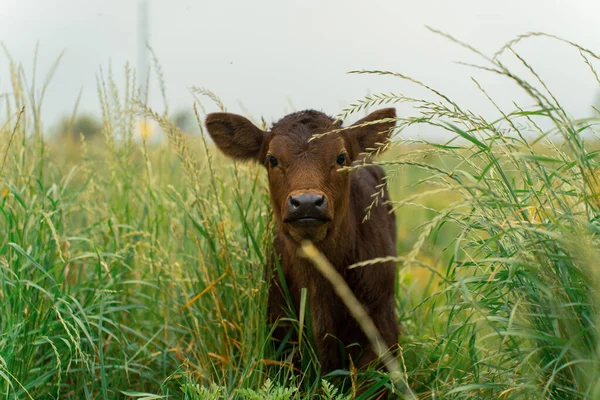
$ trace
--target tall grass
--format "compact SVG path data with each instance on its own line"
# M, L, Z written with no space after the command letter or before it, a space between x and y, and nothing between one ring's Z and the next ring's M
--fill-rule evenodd
M47 129L40 116L47 79L39 91L32 76L30 86L20 66L9 57L12 91L0 101L5 120L0 126L0 349L0 393L3 398L249 398L369 398L374 391L358 391L363 382L392 387L392 379L384 372L339 371L320 380L318 362L310 345L310 319L302 313L296 322L302 334L303 371L297 371L268 340L264 270L271 255L273 223L262 167L228 162L204 139L183 134L170 120L167 111L156 111L138 98L134 71L126 65L124 87L117 86L112 69L97 75L103 138L61 143L43 136ZM595 117L580 121L568 115L543 80L517 51L521 40L559 40L556 45L571 46L590 70L591 82L600 83L595 69L599 56L589 50L536 32L516 39L491 58L445 34L448 39L473 50L485 64L476 67L514 83L529 96L532 106L502 110L478 81L473 82L498 110L492 121L460 106L451 97L399 73L384 71L355 72L392 76L430 92L428 100L386 93L365 97L338 115L343 119L368 107L391 104L409 108L411 117L398 118L397 141L377 162L386 168L399 227L398 309L402 325L400 370L418 399L482 398L596 398L599 394L597 265L600 260L598 213L600 205ZM419 123L451 134L446 144L401 140L403 130ZM154 145L135 135L139 117L159 126L169 141ZM196 114L201 132L205 98L223 108L223 103L210 90L194 89ZM506 67L508 58L520 62L526 72L519 74ZM352 384L339 386L339 376L348 376ZM156 67L162 92L166 85ZM352 267L368 268L375 260Z
M428 171L419 184L430 187L411 198L394 200L395 207L424 206L415 199L449 193L458 197L448 207L432 210L437 214L423 225L420 236L403 261L406 266L416 265L422 246L430 239L434 240L444 226L451 226L458 231L450 246L448 265L440 271L440 286L404 315L417 327L427 320L432 324L433 335L407 341L404 350L414 355L413 377L432 397L455 398L474 396L489 398L595 398L598 394L598 287L597 264L600 254L598 239L598 153L594 148L596 118L579 121L569 116L541 78L514 48L520 40L546 35L534 33L509 43L492 59L449 36L443 35L481 56L486 65L474 66L512 81L528 95L533 106L506 111L500 109L477 81L472 80L498 111L498 119L491 121L461 107L443 94L413 79L388 71L356 71L362 73L396 76L430 90L437 100L427 101L392 95L374 97L353 106L345 114L373 104L404 102L414 104L422 112L417 116L399 120L400 129L416 124L427 124L451 133L452 139L444 144L425 143L425 150L409 151L381 164L389 166L391 170L417 168ZM504 52L520 61L528 72L527 80L508 69L500 59ZM593 64L600 58L590 50L568 43L577 50L597 80Z

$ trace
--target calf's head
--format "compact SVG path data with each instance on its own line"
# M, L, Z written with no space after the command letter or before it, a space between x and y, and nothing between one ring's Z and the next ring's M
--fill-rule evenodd
M334 231L348 213L351 185L350 173L341 170L362 157L362 153L377 149L389 140L390 130L394 127L395 108L377 110L349 127L343 129L340 123L320 112L310 110L293 113L276 122L269 131L261 130L244 117L229 113L213 113L208 115L205 123L208 131L218 148L229 157L240 160L255 160L267 168L271 201L278 224L283 233L296 242L305 239L318 242ZM315 139L312 135L335 131Z

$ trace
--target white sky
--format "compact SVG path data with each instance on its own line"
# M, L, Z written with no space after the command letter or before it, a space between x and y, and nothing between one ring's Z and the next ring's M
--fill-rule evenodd
M163 66L171 110L191 106L192 98L187 89L193 85L211 89L223 99L229 111L243 113L240 101L251 114L273 120L294 109L313 108L335 115L345 106L369 92L391 91L417 96L423 93L410 84L393 78L346 75L347 71L355 69L388 69L410 75L442 91L459 103L485 113L492 109L470 80L471 75L480 78L493 97L508 108L512 99L530 105L513 84L453 63L457 61L480 62L477 58L447 40L428 31L425 25L447 32L489 54L517 35L531 31L542 31L566 38L600 53L600 0L559 1L547 0L368 1L356 0L322 1L318 0L216 1L150 0L150 42ZM80 110L97 113L99 109L95 78L100 66L107 67L110 59L114 71L121 77L122 68L128 59L135 68L137 61L137 0L0 0L0 40L7 46L15 60L22 62L30 79L35 43L39 40L38 79L42 80L53 61L63 49L65 54L45 100L44 117L47 122L72 111L79 89L84 88ZM599 88L577 52L564 45L545 39L534 39L516 48L546 80L568 111L578 116L588 116ZM6 58L0 56L0 94L9 90L10 83ZM163 107L154 81L150 102L157 108ZM207 101L210 110L217 109Z

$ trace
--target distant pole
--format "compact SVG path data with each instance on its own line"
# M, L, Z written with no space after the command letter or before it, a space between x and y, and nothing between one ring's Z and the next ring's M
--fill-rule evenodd
M140 86L140 97L143 102L147 102L147 93L148 89L147 87L149 63L148 60L148 51L147 46L149 42L148 15L148 0L139 0L138 7L138 45L137 68Z

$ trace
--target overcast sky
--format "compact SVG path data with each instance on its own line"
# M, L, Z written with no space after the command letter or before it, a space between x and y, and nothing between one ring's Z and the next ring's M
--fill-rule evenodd
M388 69L412 76L442 91L461 104L486 113L492 109L469 79L475 75L502 105L508 107L512 99L530 104L512 84L453 63L457 61L481 62L477 58L447 40L428 31L426 25L442 30L490 54L516 35L532 31L542 31L569 39L600 53L600 0L558 1L547 0L459 1L274 0L262 1L183 1L149 0L150 41L163 67L171 109L190 107L193 101L188 89L194 85L208 88L221 96L229 111L264 116L269 122L294 109L313 108L335 115L346 105L370 92L390 91L412 95L422 94L414 85L393 78L347 75L347 71L358 69ZM38 71L40 80L62 49L65 54L45 99L44 120L55 121L60 115L71 112L79 90L83 88L81 110L95 113L99 110L96 88L96 74L101 66L106 69L110 62L120 77L126 60L137 66L137 0L0 0L0 38L17 61L22 62L30 78L35 44L39 41ZM516 48L538 71L570 112L578 116L588 116L598 91L597 85L576 51L547 39L534 39ZM0 56L0 93L9 90L10 83L6 58ZM159 109L162 103L155 83L151 95L151 104ZM217 109L207 101L210 110Z

